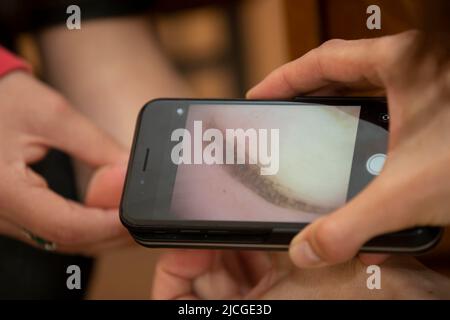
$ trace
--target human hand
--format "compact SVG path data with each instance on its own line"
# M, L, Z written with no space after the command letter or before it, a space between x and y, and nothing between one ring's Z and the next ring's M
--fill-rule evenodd
M277 69L247 94L248 98L258 99L269 98L287 98L302 94L339 92L355 89L385 88L387 94L390 114L390 131L388 157L382 172L370 185L344 207L329 215L318 219L297 235L291 243L290 254L293 261L299 267L322 266L346 261L353 257L365 242L378 235L416 226L442 226L450 224L450 144L450 125L449 64L438 67L430 58L414 65L415 71L411 71L411 64L405 64L412 45L418 36L414 31L397 35L374 39L353 41L333 40L312 51L300 58Z
M292 265L287 254L263 252L219 250L215 251L199 250L173 250L160 258L156 268L153 291L153 298L158 299L416 299L449 298L450 280L426 268L414 259L409 257L391 257L381 268L381 290L368 290L367 285L368 274L365 266L357 259L340 265L314 269L300 269Z
M107 165L100 168L94 172L89 182L84 202L87 206L108 209L115 209L119 207L122 192L126 174L127 167L125 163L119 163L117 164Z
M53 242L58 251L70 253L94 254L111 247L130 242L129 237L121 224L116 210L106 210L87 207L59 196L50 190L43 178L30 169L29 165L42 159L49 148L57 148L93 167L98 167L123 161L125 157L123 150L110 138L77 112L58 94L26 73L20 72L13 72L0 79L0 146L0 233L10 236L30 244L53 249ZM90 203L96 203L96 198L91 196Z

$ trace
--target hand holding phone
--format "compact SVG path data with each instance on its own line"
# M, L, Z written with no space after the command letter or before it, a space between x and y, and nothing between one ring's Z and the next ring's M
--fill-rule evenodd
M154 247L199 247L287 249L292 238L303 228L315 220L341 207L363 189L381 172L387 149L388 126L386 102L382 99L360 98L305 97L290 101L216 100L168 99L153 100L143 108L139 117L120 210L122 221L139 243ZM434 244L440 231L432 228L418 228L372 240L363 249L370 251L396 251L415 252L425 250Z
M381 175L357 197L346 206L310 225L294 239L290 249L292 259L299 267L320 266L346 261L355 255L362 245L372 238L381 234L421 225L436 226L447 226L450 222L450 186L449 167L450 113L448 91L445 75L448 70L434 67L426 61L418 60L412 61L411 49L415 47L418 33L406 32L397 35L374 39L350 41L337 40L329 42L299 59L276 70L250 92L247 97L255 99L289 98L294 95L315 92L339 92L365 89L385 90L388 96L390 120L389 155ZM415 241L423 236L419 235L404 241Z

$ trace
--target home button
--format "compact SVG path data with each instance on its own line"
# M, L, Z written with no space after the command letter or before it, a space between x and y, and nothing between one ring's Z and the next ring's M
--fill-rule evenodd
M370 174L375 175L379 175L384 165L386 159L386 155L384 154L378 153L380 154L375 154L370 157L367 162L366 165L367 170Z

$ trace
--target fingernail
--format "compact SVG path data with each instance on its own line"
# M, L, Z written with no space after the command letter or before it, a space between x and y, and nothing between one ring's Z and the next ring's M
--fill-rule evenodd
M295 264L301 267L305 267L316 266L320 264L322 262L321 258L317 255L311 246L307 241L303 241L298 244L294 245L292 249L292 258Z
M255 89L260 85L258 84L249 89L246 93L246 98L249 99L249 98L252 99L254 95Z

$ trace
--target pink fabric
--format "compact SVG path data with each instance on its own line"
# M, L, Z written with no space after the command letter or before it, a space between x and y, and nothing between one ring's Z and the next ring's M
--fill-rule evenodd
M1 77L12 71L17 70L24 70L30 72L31 72L31 68L29 64L28 64L23 60L13 54L7 50L0 46L0 77Z

